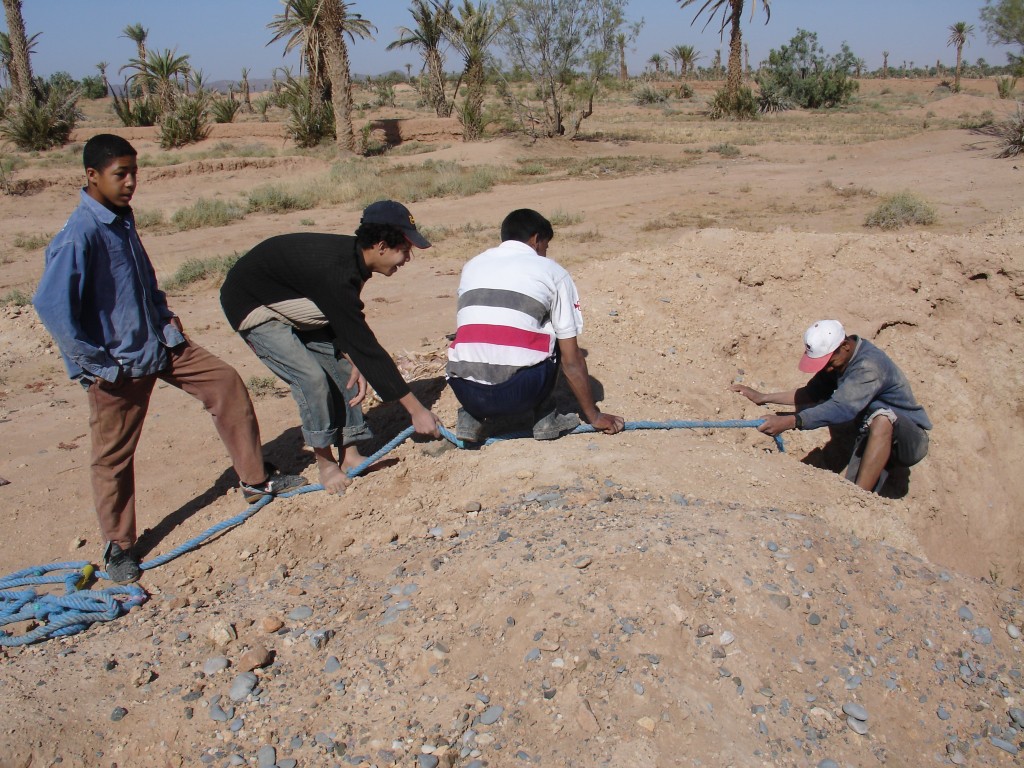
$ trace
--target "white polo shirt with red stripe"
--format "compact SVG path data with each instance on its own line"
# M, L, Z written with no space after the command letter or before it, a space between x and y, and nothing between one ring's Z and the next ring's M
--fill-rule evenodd
M470 260L462 270L458 294L457 333L449 348L446 372L449 377L466 379L486 384L502 384L520 370L540 363L552 356L558 339L572 338L581 335L583 323L577 290L568 272L554 261L538 254L527 244L516 241L506 241Z

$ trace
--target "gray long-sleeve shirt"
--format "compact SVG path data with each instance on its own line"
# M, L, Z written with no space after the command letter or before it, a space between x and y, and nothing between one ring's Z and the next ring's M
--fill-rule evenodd
M799 411L799 429L807 430L849 422L880 408L889 408L900 418L907 418L924 429L930 430L932 425L924 409L915 399L908 381L902 372L884 352L866 340L853 336L857 341L852 357L841 375L824 371L817 373L804 388L812 401L819 404Z

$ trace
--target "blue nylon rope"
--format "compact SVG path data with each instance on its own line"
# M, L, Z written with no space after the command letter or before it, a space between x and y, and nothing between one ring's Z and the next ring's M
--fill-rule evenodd
M84 589L94 572L88 561L70 561L30 567L0 578L0 647L20 646L55 637L67 636L83 631L94 623L112 621L148 599L147 593L138 585L113 586L103 589ZM242 512L216 524L166 553L140 564L143 571L158 567L196 548L209 539L247 520L275 498L267 494ZM677 421L636 421L626 423L624 430L756 428L765 420ZM415 433L411 425L357 466L346 472L351 477L357 477ZM1 627L24 621L41 622L38 626L19 636L13 636ZM16 588L64 583L66 595L38 594L35 589ZM279 495L283 498L324 490L321 484L313 484ZM486 446L505 440L532 436L528 431L489 438L481 445ZM442 425L439 429L441 436L461 449L467 445ZM571 434L595 433L596 428L580 424ZM779 452L785 452L781 436L774 436ZM97 578L108 579L106 572L95 571Z

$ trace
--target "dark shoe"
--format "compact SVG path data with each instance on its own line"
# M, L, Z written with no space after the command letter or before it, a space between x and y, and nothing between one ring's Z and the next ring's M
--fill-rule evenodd
M538 440L552 440L571 432L581 424L579 417L576 413L559 413L553 409L537 420L533 426L533 437Z
M255 485L240 483L240 487L244 498L247 503L255 503L267 495L274 496L303 487L309 484L304 477L297 475L288 475L275 471L262 483Z
M459 408L457 416L456 433L456 437L460 440L466 442L481 442L485 440L487 435L487 429L485 424L473 416L463 408Z
M108 542L103 553L104 567L108 578L115 583L123 585L136 582L142 577L139 562L130 548L126 551L114 542Z

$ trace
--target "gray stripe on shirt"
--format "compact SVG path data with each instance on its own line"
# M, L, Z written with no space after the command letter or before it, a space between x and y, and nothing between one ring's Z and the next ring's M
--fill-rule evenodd
M458 302L458 310L473 306L483 306L510 309L524 313L534 319L539 326L544 324L548 320L549 314L548 310L542 303L527 295L515 291L500 289L479 288L467 291L460 296Z
M446 373L450 377L469 379L490 384L501 384L510 379L523 368L518 366L492 364L480 362L456 361L448 361L446 368Z

